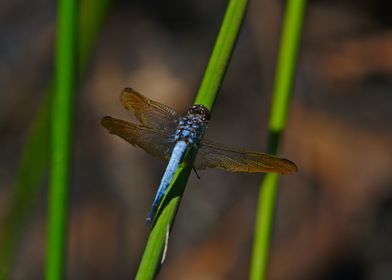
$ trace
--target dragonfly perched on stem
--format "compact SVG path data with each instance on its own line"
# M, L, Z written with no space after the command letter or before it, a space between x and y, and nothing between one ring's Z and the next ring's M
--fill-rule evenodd
M199 149L192 167L196 169L218 168L233 172L271 172L283 174L289 174L297 171L296 165L289 160L271 155L262 153L233 148L207 140L201 139L207 126L210 114L207 108L202 105L193 105L184 117L179 116L174 109L150 99L130 88L125 88L120 96L121 104L128 110L132 111L141 124L136 124L107 116L101 119L101 123L109 132L118 136L133 145L141 148L150 154L169 162L163 176L147 218L147 223L151 223L158 207L167 190L178 167L189 148L194 147Z

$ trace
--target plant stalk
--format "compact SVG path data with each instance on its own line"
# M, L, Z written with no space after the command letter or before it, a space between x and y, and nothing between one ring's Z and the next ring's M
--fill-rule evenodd
M306 0L287 0L286 5L283 22L283 28L282 32L273 92L269 124L269 131L268 152L272 154L277 154L279 143L286 124L288 111L294 84L297 59L306 4ZM264 177L260 186L260 190L256 216L255 229L250 274L250 280L266 279L267 275L269 252L271 245L271 235L273 226L276 204L279 176L276 174L267 173Z

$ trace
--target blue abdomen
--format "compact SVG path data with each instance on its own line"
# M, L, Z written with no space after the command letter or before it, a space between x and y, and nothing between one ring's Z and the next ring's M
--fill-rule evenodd
M153 202L151 209L147 218L147 223L151 223L156 211L170 184L176 171L184 156L188 148L192 145L197 145L200 136L204 128L203 125L203 121L197 114L192 116L186 116L181 119L174 138L177 142L174 148L170 159L160 184Z

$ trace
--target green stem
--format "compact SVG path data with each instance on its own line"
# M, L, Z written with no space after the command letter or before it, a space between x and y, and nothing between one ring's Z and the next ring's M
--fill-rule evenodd
M50 174L48 218L47 252L46 265L46 279L51 280L64 279L64 261L66 253L66 243L69 185L71 153L72 125L73 105L75 86L75 74L77 57L76 48L76 35L78 15L77 10L77 0L59 0L55 68L55 87L52 106L51 119L51 135Z
M213 107L216 97L221 85L230 61L231 57L245 14L248 1L240 0L231 0L228 6L212 53L197 95L195 100L195 104L202 104L211 110Z
M6 280L11 269L13 258L21 239L26 231L25 229L27 225L39 193L44 185L44 181L47 170L49 154L49 128L50 112L53 94L53 82L51 82L46 93L44 95L43 101L34 119L22 153L15 182L12 188L13 192L10 198L11 202L6 214L0 222L0 275ZM78 49L80 64L79 72L82 74L91 50L101 26L104 20L110 4L110 0L84 0L81 3Z
M167 240L177 212L191 169L182 162L175 175L167 193L164 198L159 208L156 220L153 225L149 236L139 268L136 277L137 280L154 279L156 275L159 271L160 267L164 260L164 255L165 247L167 250Z
M275 79L269 125L269 153L277 153L281 135L285 127L294 82L298 50L299 46L304 15L306 4L306 0L288 0L285 12L279 53ZM261 184L257 211L253 249L250 274L250 279L266 279L267 270L272 228L276 205L277 187L279 176L275 174L266 174Z
M224 77L245 14L247 4L247 0L231 0L228 5L216 42L194 104L202 104L212 110L216 97ZM168 191L159 207L156 219L152 227L146 246L136 277L136 279L153 279L158 272L162 261L162 257L167 244L167 238L169 234L191 171L190 165L181 164L176 173L169 187ZM191 150L185 157L184 161L192 163L197 151Z

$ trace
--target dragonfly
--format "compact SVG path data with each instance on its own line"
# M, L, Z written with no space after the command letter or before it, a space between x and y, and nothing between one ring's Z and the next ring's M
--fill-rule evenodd
M208 168L218 168L232 172L270 172L284 174L289 174L297 171L297 166L290 160L272 155L230 147L202 138L210 117L210 111L203 105L194 105L189 108L186 115L182 117L173 109L168 106L152 100L144 96L131 88L125 88L120 95L120 101L124 108L132 112L140 123L133 123L108 116L102 118L101 123L110 133L118 136L134 146L141 148L151 155L169 162L167 166L151 206L146 222L150 224L154 218L156 211L166 192L180 163L189 149L193 147L198 150L193 165L194 170L200 170Z

